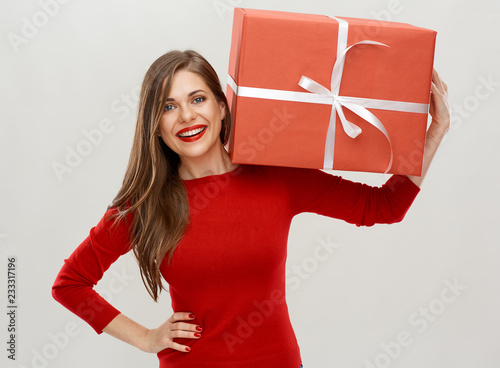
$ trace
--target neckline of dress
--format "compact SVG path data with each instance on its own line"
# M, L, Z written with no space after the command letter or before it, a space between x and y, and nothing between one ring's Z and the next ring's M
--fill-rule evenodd
M229 176L233 176L239 174L242 170L244 165L240 164L236 167L236 168L230 171L221 174L217 174L209 175L197 178L189 179L182 179L183 182L189 186L202 183L209 182L224 180L228 178Z

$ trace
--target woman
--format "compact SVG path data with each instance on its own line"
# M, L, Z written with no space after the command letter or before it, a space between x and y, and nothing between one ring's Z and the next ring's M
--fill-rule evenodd
M294 215L303 212L312 212L344 220L359 226L401 221L415 197L434 154L449 126L449 112L446 86L434 71L430 111L432 122L427 133L422 177L393 176L380 188L354 183L318 170L233 164L224 148L230 133L231 119L226 100L215 72L205 59L193 51L173 51L162 56L154 62L146 74L141 91L136 131L129 163L121 190L98 225L66 261L53 286L53 297L86 321L99 333L105 332L146 352L157 353L162 367L298 367L302 364L298 346L289 318L285 298L285 273L286 245L290 223ZM155 302L163 287L161 277L168 282L174 313L156 329L148 329L124 316L96 293L92 288L116 259L131 249L137 258L144 284Z

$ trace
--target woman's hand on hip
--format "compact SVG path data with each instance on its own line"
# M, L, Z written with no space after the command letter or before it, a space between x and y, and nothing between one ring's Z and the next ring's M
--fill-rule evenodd
M199 339L201 336L201 327L196 324L186 322L194 319L195 317L191 312L176 312L165 322L157 328L147 330L144 337L144 346L141 350L152 353L157 353L167 348L169 348L183 352L189 352L191 347L174 342L174 338L186 338Z

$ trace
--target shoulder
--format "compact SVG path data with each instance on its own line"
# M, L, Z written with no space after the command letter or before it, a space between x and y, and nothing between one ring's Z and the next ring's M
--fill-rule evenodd
M253 176L261 176L269 178L276 178L282 181L292 182L314 180L322 180L337 181L343 179L339 176L330 174L319 169L276 166L252 165L245 165Z
M284 190L295 194L299 194L308 191L315 192L319 191L330 190L336 186L344 180L339 176L330 174L319 169L274 166L246 165L245 169L247 172L249 183L257 183L264 186L271 187L278 187Z
M283 177L283 176L290 177L297 177L311 175L315 175L313 174L322 171L318 169L303 168L291 167L280 166L260 165L246 165L240 164L241 170L243 170L254 176Z

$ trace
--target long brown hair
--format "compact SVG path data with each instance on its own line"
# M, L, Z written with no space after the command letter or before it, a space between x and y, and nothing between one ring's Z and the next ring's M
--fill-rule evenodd
M161 279L160 266L164 258L168 255L168 263L172 260L173 253L178 245L189 222L189 209L187 193L178 172L180 157L169 148L158 134L159 124L170 90L173 77L177 71L184 70L196 73L202 77L214 95L217 101L225 104L225 112L220 135L221 142L224 146L230 137L231 119L226 99L215 71L205 58L193 50L180 51L176 50L167 53L158 58L147 71L141 88L136 129L132 148L122 187L109 208L117 208L115 224L129 214L133 215L130 238L133 251L139 265L142 280L152 298L157 301L159 294L164 287Z

